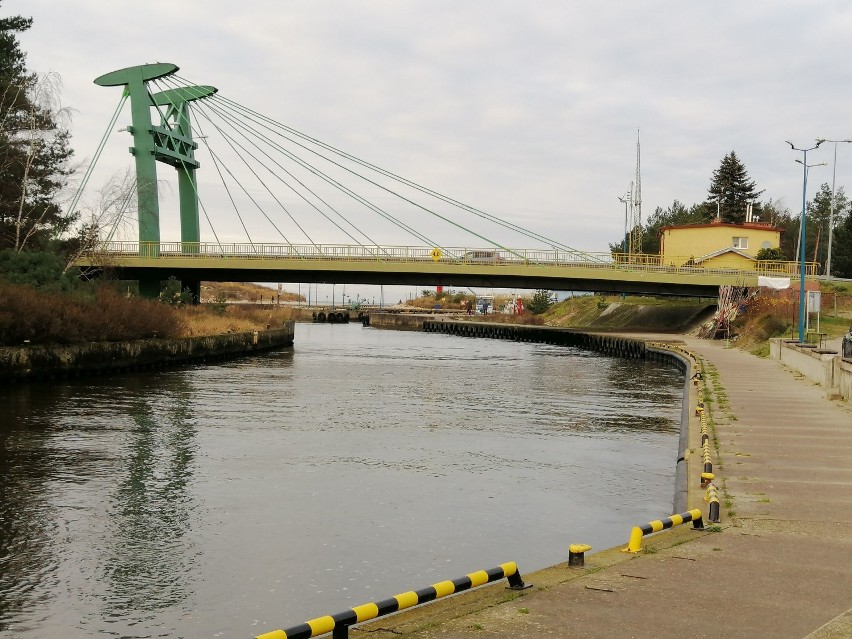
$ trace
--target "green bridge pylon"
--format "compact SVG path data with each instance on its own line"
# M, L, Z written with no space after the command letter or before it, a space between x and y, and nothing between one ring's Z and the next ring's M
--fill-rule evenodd
M195 171L200 166L194 155L197 144L192 137L189 103L212 95L218 90L210 86L189 86L170 89L152 94L149 90L148 82L175 74L179 68L172 63L154 63L121 69L100 76L93 82L100 86L125 86L124 92L130 99L132 124L127 128L133 137L133 146L128 150L135 157L140 255L155 256L159 253L160 229L156 161L176 167L178 177L182 247L184 252L197 251L200 243L200 232L197 185ZM157 296L159 292L159 280L140 281L140 293L146 296ZM183 282L190 288L197 300L200 282ZM159 115L157 125L152 120L153 107Z

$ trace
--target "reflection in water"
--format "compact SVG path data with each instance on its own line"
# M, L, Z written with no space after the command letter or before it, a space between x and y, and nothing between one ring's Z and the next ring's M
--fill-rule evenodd
M51 596L49 589L37 591L39 585L49 581L55 586L55 564L58 558L50 552L49 544L57 535L58 530L45 496L45 485L52 460L51 451L46 449L44 440L37 432L13 431L4 427L0 433L0 474L4 478L0 483L0 633L9 631L11 622L23 612L46 603Z
M159 610L179 603L187 597L194 555L191 541L186 539L195 505L193 495L187 491L195 452L195 432L190 413L191 393L187 386L175 383L168 398L158 398L155 409L145 397L136 397L128 412L132 420L124 447L122 478L114 492L107 514L109 534L105 542L105 556L98 580L108 584L103 613L105 620L121 622L130 617L135 622L155 618Z
M0 632L27 639L64 639L68 637L247 636L512 559L528 571L564 560L564 546L572 539L590 540L599 549L619 543L632 524L659 517L671 504L682 376L674 370L560 347L333 325L298 325L295 348L226 363L161 373L0 389L0 400L10 416L0 428Z
M180 371L164 375L168 382L129 376L115 380L23 385L4 389L0 399L9 408L0 435L0 632L39 629L33 636L49 636L45 628L74 626L83 627L102 618L132 625L154 617L158 610L185 600L193 552L184 535L191 525L194 497L187 492L195 451L195 430L190 413L192 390ZM63 609L59 616L51 615L51 607ZM97 600L105 602L100 612Z
M97 453L79 445L81 439L71 431L58 440L52 430L55 415L60 415L75 397L75 385L21 384L0 389L0 404L3 408L3 418L0 422L0 632L10 631L16 619L31 617L31 624L39 621L39 611L44 609L55 599L60 588L58 573L61 556L54 551L63 531L62 520L53 499L57 487L83 481L97 468L101 458Z

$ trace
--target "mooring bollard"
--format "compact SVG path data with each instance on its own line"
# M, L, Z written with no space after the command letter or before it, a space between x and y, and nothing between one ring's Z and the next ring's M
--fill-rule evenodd
M572 567L580 567L584 566L584 553L592 550L592 546L585 544L573 544L569 546L569 556L568 565Z

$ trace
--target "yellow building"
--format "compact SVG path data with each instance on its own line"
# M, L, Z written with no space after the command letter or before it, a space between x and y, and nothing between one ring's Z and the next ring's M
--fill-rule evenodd
M669 266L695 265L705 267L734 268L743 270L755 268L757 252L764 248L779 248L782 229L767 224L753 222L741 224L732 224L715 221L705 224L663 227L660 231L660 249L662 265Z

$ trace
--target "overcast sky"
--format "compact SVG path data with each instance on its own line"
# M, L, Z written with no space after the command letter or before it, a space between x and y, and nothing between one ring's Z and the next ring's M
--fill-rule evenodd
M625 208L618 202L634 176L636 134L641 131L643 216L678 199L688 204L706 199L712 172L726 153L735 150L767 198L780 199L794 211L801 208L802 171L785 139L810 147L816 137L852 138L850 63L852 51L852 4L845 0L766 0L701 2L540 0L526 3L495 0L370 1L210 0L201 1L4 0L1 13L33 16L35 25L21 37L31 71L60 73L64 81L63 102L76 110L71 131L78 159L91 157L119 99L119 89L95 87L94 78L108 71L153 61L174 62L190 81L215 85L222 95L356 155L455 198L583 250L603 251L622 234ZM93 183L129 164L127 133L114 136ZM831 178L832 147L808 154L809 163L829 162L810 171L809 194ZM837 183L846 186L852 176L852 144L838 149ZM213 173L207 162L201 189ZM165 212L163 240L171 239ZM400 235L396 243L416 243Z

